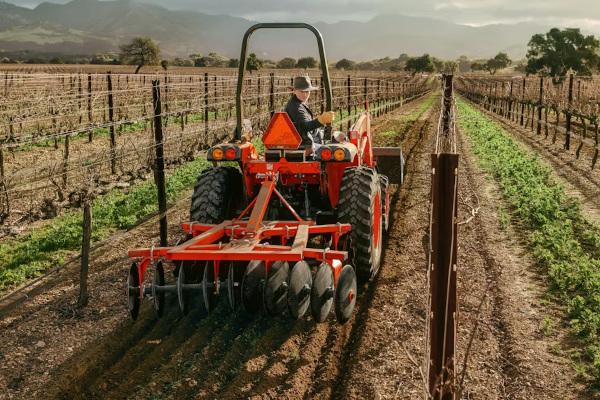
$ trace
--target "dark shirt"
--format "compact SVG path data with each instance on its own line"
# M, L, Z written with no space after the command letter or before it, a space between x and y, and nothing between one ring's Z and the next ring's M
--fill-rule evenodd
M313 113L308 106L300 101L295 94L294 94L286 105L285 110L296 128L302 139L302 145L310 145L312 142L308 135L310 135L315 138L317 137L317 133L316 129L323 126L317 119L313 117Z

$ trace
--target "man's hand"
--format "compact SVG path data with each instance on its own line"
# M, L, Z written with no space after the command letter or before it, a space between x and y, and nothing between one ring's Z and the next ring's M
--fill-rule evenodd
M323 125L333 122L335 116L333 111L327 111L317 117L318 121Z

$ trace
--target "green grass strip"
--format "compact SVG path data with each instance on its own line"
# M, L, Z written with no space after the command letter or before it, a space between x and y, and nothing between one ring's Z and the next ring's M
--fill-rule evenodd
M531 154L496 123L486 118L463 101L459 101L459 115L468 117L459 119L459 124L469 137L482 168L497 178L510 205L510 213L518 217L529 232L529 243L534 257L545 272L549 288L549 296L562 300L566 305L571 327L581 341L582 352L575 351L571 356L576 370L585 376L591 374L599 382L600 372L600 227L583 217L579 198L566 196L564 186L558 182L553 169L542 164L536 155ZM574 363L579 359L588 361L589 365Z
M51 224L14 240L3 242L0 246L0 291L19 284L65 262L67 258L80 249L82 241L82 210L68 211L62 216L54 219ZM100 241L116 231L133 227L140 221L158 211L156 187L153 180L134 185L126 191L115 189L95 200L92 211L93 217L93 241ZM198 174L211 164L203 157L199 157L194 161L184 164L166 178L167 202L172 203L196 182Z

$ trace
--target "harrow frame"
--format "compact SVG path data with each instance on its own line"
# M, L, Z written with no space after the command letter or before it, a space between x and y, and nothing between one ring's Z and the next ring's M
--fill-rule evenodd
M335 285L348 255L347 251L337 250L340 237L351 230L350 224L340 224L316 225L314 221L304 221L285 200L276 188L276 176L268 175L266 180L262 183L259 193L238 218L217 224L208 224L189 222L182 224L184 230L193 235L191 239L177 246L171 247L156 247L132 249L128 254L130 258L143 258L137 265L140 286L129 288L139 290L140 299L152 291L144 291L144 282L147 269L152 262L162 257L170 261L213 261L214 275L218 277L222 261L264 261L266 274L273 263L277 261L297 262L308 258L327 263L332 269ZM297 221L263 221L268 205L273 194L277 196L290 212L296 217ZM322 249L307 247L310 235L327 233L332 235L332 243L334 250L328 248ZM263 241L270 238L279 238L281 245L273 245ZM247 221L241 220L251 209L252 211ZM219 294L219 283L215 281L215 293ZM291 240L291 245L285 245ZM333 263L336 259L340 263Z

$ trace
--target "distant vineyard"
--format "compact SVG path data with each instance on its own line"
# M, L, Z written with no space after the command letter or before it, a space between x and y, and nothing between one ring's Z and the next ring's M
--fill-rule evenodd
M544 133L546 137L552 135L552 140L556 143L558 135L564 136L564 149L569 150L574 139L579 141L576 156L579 157L583 147L586 146L593 151L591 168L595 167L599 154L600 77L589 78L569 76L559 84L553 84L551 78L529 77L531 78L513 77L484 78L474 75L460 76L456 89L463 96L502 116L523 126L528 127L540 134Z
M41 218L50 218L63 208L77 206L78 193L91 182L98 192L105 193L116 187L128 187L136 180L146 180L152 171L155 155L154 124L156 105L153 101L153 81L160 94L162 106L160 113L163 122L165 161L167 168L173 168L196 157L200 151L217 142L232 139L235 122L235 95L237 75L169 75L93 74L21 74L9 72L0 75L0 218L10 223ZM368 101L376 116L428 91L432 84L425 78L406 75L389 75L385 78L334 75L331 80L333 91L333 109L337 114L336 127L346 129ZM249 75L245 83L244 95L244 115L251 120L255 135L268 125L272 111L282 109L290 96L294 75L283 75L279 73ZM318 112L324 105L324 90L317 90L310 98L311 107ZM322 86L320 74L311 78L317 85Z

